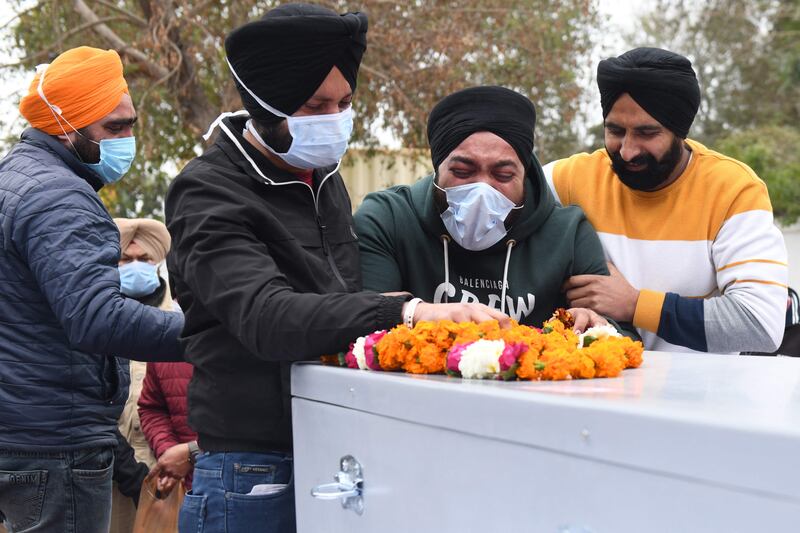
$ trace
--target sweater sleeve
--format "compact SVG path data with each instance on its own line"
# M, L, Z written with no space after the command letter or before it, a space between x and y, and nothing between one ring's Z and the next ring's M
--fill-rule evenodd
M138 403L138 407L141 429L157 459L169 448L181 442L173 427L166 399L154 364L149 364L147 369Z
M16 249L25 260L72 346L86 352L113 355L144 361L155 360L182 360L182 353L178 340L184 318L178 313L168 313L121 296L117 265L119 258L119 234L96 194L87 187L76 187L73 179L66 179L52 180L32 188L22 199L14 215L12 236Z
M782 235L773 222L772 211L765 209L742 210L726 219L711 245L711 252L716 270L718 294L705 298L686 298L677 294L643 291L638 304L634 323L657 334L668 342L697 350L722 353L748 351L772 352L780 346L785 325L788 279L787 253ZM767 194L763 184L754 181L739 197L745 202L750 197ZM768 205L768 200L762 198L760 203Z
M403 291L402 276L399 264L395 254L394 236L396 232L394 217L388 203L382 198L381 193L372 193L366 197L354 216L355 228L359 238L363 284L365 289L380 292Z
M556 165L563 160L558 160L549 163L543 166L542 169L546 182L552 193L557 205L561 206L570 205L567 180L569 179L568 173L561 173L558 175L559 179L558 184L556 183L555 170Z
M193 175L184 172L174 183L167 199L168 227L173 238L172 259L177 271L195 298L253 355L264 360L281 361L301 360L339 351L355 338L380 329L388 329L399 323L405 297L385 296L374 292L336 293L323 294L297 291L291 286L273 257L269 244L259 239L251 228L242 221L241 199L224 187L210 185L200 172Z

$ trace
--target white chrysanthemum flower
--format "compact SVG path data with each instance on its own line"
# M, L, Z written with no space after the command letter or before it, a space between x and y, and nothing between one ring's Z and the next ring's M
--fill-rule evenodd
M366 361L365 351L364 347L365 347L366 336L362 336L357 339L354 344L353 350L353 354L356 359L359 369L363 370L368 368Z
M480 379L500 372L500 364L499 360L505 347L504 341L500 340L491 341L489 340L478 340L469 345L463 352L458 367L463 378Z
M606 324L601 326L595 326L588 329L586 331L579 335L578 342L578 347L580 348L584 346L584 337L592 337L598 340L609 337L620 337L622 336L612 324Z

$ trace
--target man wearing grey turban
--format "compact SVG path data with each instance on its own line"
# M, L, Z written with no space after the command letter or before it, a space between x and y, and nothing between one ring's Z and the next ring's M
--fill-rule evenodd
M439 319L510 320L500 312L478 304L433 305L411 300L411 294L383 294L362 290L358 250L348 194L338 169L353 127L351 103L361 59L366 47L367 17L360 13L338 14L326 8L305 4L284 4L260 19L233 30L225 40L226 60L246 110L224 115L213 124L222 130L214 144L184 168L172 184L166 200L166 222L173 241L167 266L187 322L181 337L194 370L188 393L189 423L198 433L198 443L189 453L198 473L180 511L180 531L295 531L289 368L292 361L313 359L343 350L357 337L404 323Z
M700 87L688 58L657 48L639 48L600 62L597 72L604 126L605 147L590 154L583 153L548 164L544 168L548 183L560 204L581 206L598 233L610 264L611 276L572 276L563 287L572 305L586 307L621 321L633 321L649 350L718 352L773 351L782 343L787 296L787 255L782 236L774 224L767 187L748 166L687 138L700 104Z

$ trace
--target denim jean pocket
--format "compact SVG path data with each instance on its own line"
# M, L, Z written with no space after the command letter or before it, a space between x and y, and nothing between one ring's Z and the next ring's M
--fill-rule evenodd
M194 495L191 491L185 494L184 499L179 515L179 520L178 524L180 533L203 533L205 520L206 508L208 496Z
M86 452L76 452L73 466L71 470L74 480L80 482L92 482L103 483L111 480L113 473L113 452L110 447Z
M12 531L21 532L38 524L41 518L48 474L48 470L32 470L30 471L0 471L0 506Z
M246 494L250 492L255 485L275 483L276 465L272 464L263 465L253 464L234 463L233 476L233 492L240 494Z
M260 524L259 533L294 533L296 529L295 514L294 486L291 480L283 490L272 494L262 495L252 495L232 493L226 493L225 503L226 509L226 523L228 531L250 531L253 524Z

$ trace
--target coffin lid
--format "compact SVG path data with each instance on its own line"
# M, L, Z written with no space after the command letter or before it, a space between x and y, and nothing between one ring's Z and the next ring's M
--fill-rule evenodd
M654 352L645 352L643 367L624 371L620 378L547 382L509 382L465 380L440 376L420 376L329 367L313 363L294 364L292 371L292 396L407 421L651 472L800 503L800 359Z

